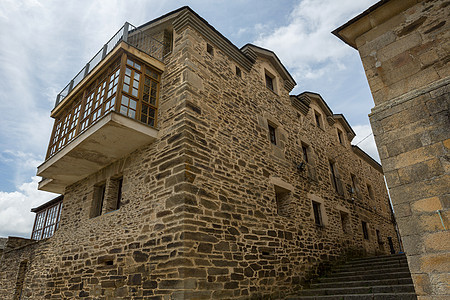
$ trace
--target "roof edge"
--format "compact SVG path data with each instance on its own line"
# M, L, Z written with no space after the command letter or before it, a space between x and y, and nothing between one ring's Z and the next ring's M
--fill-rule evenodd
M63 200L64 196L65 195L60 195L52 199L37 207L31 209L31 213L32 212L36 213L59 202Z
M353 152L362 158L378 171L383 174L384 174L383 169L381 164L376 161L368 154L359 147L355 145L351 145Z

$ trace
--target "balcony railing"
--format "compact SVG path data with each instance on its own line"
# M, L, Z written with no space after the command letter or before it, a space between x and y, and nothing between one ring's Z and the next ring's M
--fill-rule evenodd
M164 44L148 35L141 30L132 25L126 22L117 32L94 56L77 74L64 88L57 96L55 104L55 107L62 102L64 98L68 96L71 91L106 57L121 41L125 42L146 53L159 61L163 61L164 49Z

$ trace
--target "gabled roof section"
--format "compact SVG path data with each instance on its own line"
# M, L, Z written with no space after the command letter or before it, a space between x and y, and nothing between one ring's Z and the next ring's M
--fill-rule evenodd
M247 55L251 60L255 61L258 56L262 57L268 60L274 66L276 70L282 77L284 81L284 86L289 92L295 87L296 83L292 76L290 74L273 51L251 44L247 44L241 48L241 51Z
M353 152L363 159L378 171L383 174L383 170L381 164L380 164L376 161L369 155L364 151L362 149L355 145L352 145L352 148Z
M36 213L43 210L44 209L53 205L57 203L62 201L64 197L63 195L60 195L55 198L35 208L32 208L31 211L32 212Z
M138 27L142 30L146 30L166 22L171 21L174 30L179 31L183 29L187 26L189 26L197 31L201 34L213 44L233 59L247 71L250 71L253 65L253 61L249 58L238 48L204 19L200 16L188 6L184 6L180 8L144 24Z
M334 114L333 116L335 120L341 124L345 130L347 134L349 141L351 142L356 135L356 134L351 127L343 114Z
M318 105L324 113L326 119L330 126L332 126L335 122L334 118L333 117L333 113L330 108L320 94L312 92L306 91L301 93L296 97L307 97L311 99L311 100L315 100Z

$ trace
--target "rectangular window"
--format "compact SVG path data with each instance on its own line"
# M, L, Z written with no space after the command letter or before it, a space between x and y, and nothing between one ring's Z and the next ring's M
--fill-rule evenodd
M118 181L118 189L117 202L116 209L119 209L121 205L122 196L122 192L123 178L120 178Z
M308 163L309 162L308 157L308 146L307 146L303 144L302 143L302 148L303 158L306 163Z
M343 132L341 130L337 129L337 133L339 142L341 144L345 143L342 141L344 141L343 138Z
M12 299L22 299L22 295L23 287L24 280L26 275L28 262L26 261L22 261L19 266L18 274L17 275L15 291L14 298Z
M214 55L214 53L212 45L211 46L208 42L207 47L207 51L210 55Z
M236 74L238 77L242 77L241 69L240 68L236 66L235 70Z
M265 77L266 87L271 90L274 91L273 78L266 73L265 72Z
M331 176L332 184L335 190L338 191L338 185L337 181L336 172L335 167L336 169L335 163L331 161L329 161L330 170Z
M31 237L34 240L39 240L53 236L54 233L59 227L60 218L62 206L62 202L58 202L58 203L49 207L44 209L36 214L36 216Z
M344 233L349 233L350 229L349 230L350 225L349 218L349 214L344 212L340 211L340 216L342 228Z
M269 136L270 142L275 145L277 144L276 137L276 128L270 124L268 124Z
M287 190L280 188L276 186L275 189L275 195L277 207L277 214L286 217L288 217L290 214L289 210L290 206L290 192Z
M323 130L322 120L321 116L318 112L314 111L314 113L316 125L318 128L322 128Z
M317 202L313 201L312 202L314 216L314 220L316 225L321 226L323 225L322 217L321 212L321 204Z
M362 221L362 227L364 239L369 240L369 236L367 224L365 221Z
M372 188L370 184L367 184L367 187L369 198L373 200L374 198L374 196Z
M99 216L102 214L104 198L105 196L106 184L101 184L103 185L94 186L93 197L92 207L91 214L91 218L94 217Z
M353 174L351 174L352 193L353 194L358 198L362 198L360 196L358 185L358 182L357 177Z

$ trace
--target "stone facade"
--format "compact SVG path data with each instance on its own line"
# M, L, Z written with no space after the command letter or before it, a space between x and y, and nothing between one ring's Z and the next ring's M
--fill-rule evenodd
M420 299L448 299L450 293L449 282L450 259L449 210L450 163L449 156L450 143L449 90L450 75L449 58L449 28L450 1L402 1L382 1L334 32L359 51L373 96L375 105L370 116L371 122L393 203L399 227L416 289Z
M53 237L16 250L5 251L0 266L0 299L13 299L19 285L17 280L21 262L27 262L22 291L22 299L220 299L279 298L298 289L312 277L322 273L329 264L350 256L385 254L390 253L388 237L392 238L394 251L400 251L381 167L360 149L350 144L354 133L342 115L333 114L319 94L308 92L295 96L288 95L295 83L273 52L249 44L239 50L189 8L183 8L142 27L156 28L173 39L172 51L164 59L165 69L161 81L158 117L158 139L65 189L60 227ZM103 214L93 213L98 185L105 185L105 204ZM122 179L121 208L114 210L109 204L117 188L118 177Z

